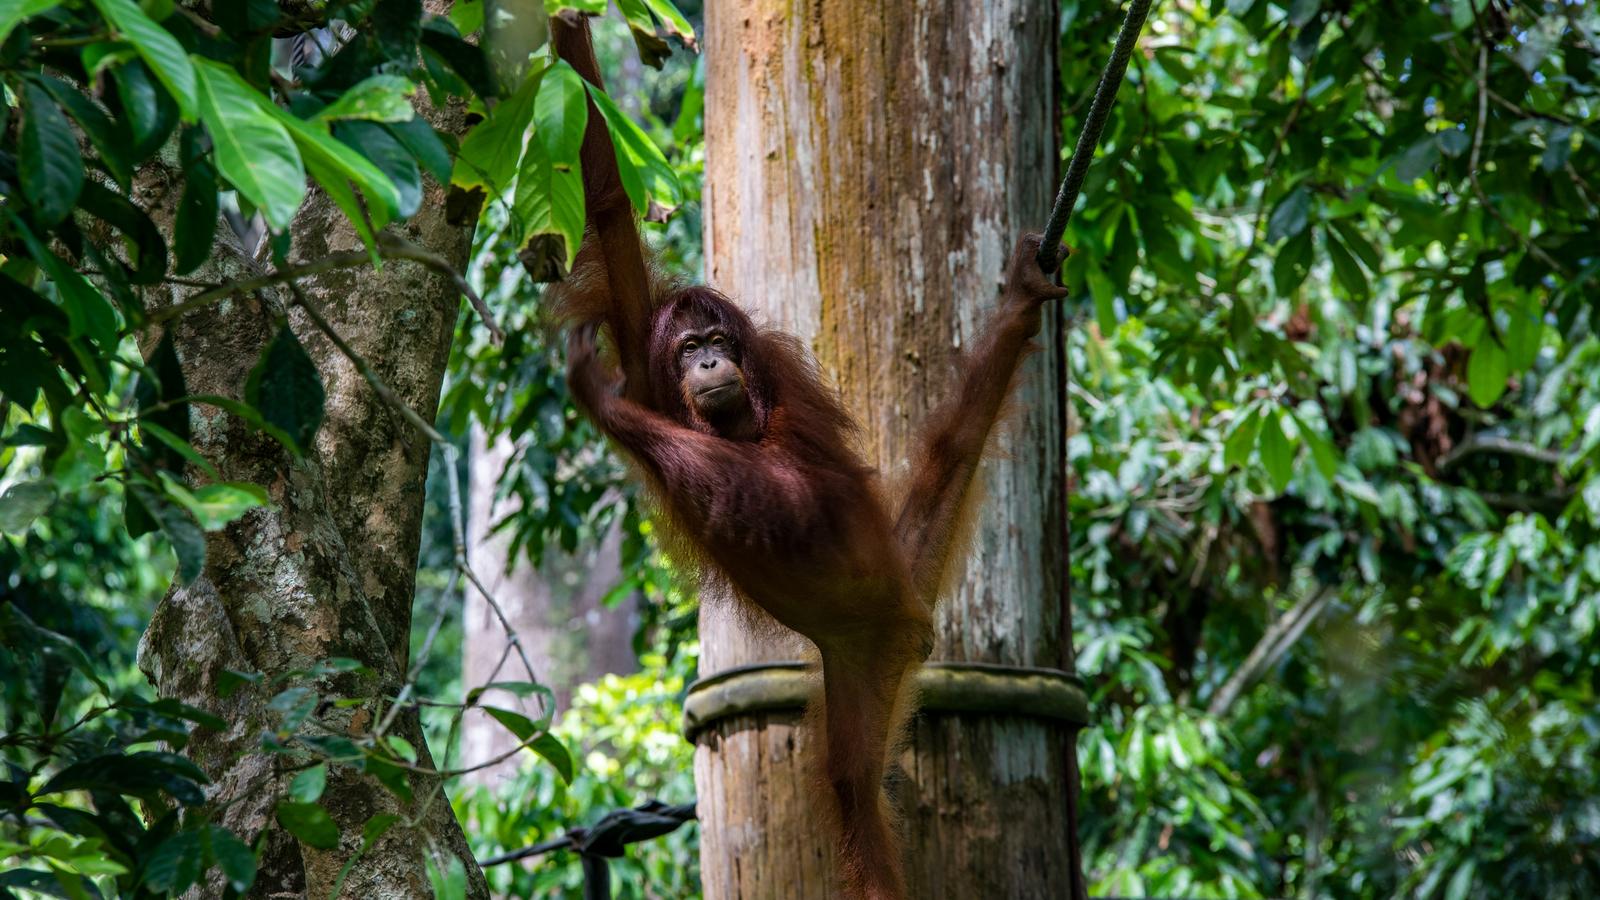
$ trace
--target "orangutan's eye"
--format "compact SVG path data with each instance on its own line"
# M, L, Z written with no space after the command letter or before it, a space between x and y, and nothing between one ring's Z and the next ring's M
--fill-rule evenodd
M685 341L681 350L682 355L687 356L693 353L699 349L699 343L696 341Z

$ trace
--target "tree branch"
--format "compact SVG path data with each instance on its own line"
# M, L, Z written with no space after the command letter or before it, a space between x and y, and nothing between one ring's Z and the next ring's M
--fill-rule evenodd
M281 267L273 272L250 278L236 280L198 293L151 316L150 321L159 325L221 299L320 274L337 269L350 268L369 264L371 257L365 250L333 253L305 263ZM480 316L496 342L503 341L504 335L487 304L465 279L444 258L397 235L384 232L378 235L378 253L384 259L414 261L450 278Z
M1263 673L1277 664L1330 602L1335 593L1332 587L1324 587L1303 597L1286 613L1270 625L1242 664L1214 694L1207 709L1208 715L1217 718L1225 716L1233 704Z
M1561 465L1567 458L1565 454L1526 442L1495 435L1473 432L1440 458L1438 465L1441 472L1448 471L1463 459L1474 454L1489 452L1516 456L1551 465Z

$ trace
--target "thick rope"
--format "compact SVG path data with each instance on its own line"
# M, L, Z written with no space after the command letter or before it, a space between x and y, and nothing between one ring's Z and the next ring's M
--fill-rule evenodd
M1133 0L1121 29L1112 55L1101 77L1047 223L1037 258L1040 268L1047 273L1052 273L1059 267L1062 257L1060 243L1124 76L1139 34L1152 4L1152 0Z

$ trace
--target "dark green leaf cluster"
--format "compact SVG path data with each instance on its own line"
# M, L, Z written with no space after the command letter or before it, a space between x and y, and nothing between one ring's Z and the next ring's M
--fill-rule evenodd
M1600 13L1588 4L1454 0L1399 5L1358 0L1219 0L1165 11L1131 70L1067 239L1078 251L1065 268L1093 325L1074 331L1073 546L1081 669L1100 684L1102 721L1085 733L1090 869L1100 891L1127 895L1335 896L1586 896L1600 885L1594 803L1595 712L1600 582L1594 298L1600 295L1600 104ZM1066 133L1073 133L1118 18L1113 8L1068 1L1061 50Z

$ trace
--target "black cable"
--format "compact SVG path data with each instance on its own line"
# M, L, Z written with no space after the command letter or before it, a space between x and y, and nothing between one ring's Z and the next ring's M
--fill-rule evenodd
M1126 70L1139 35L1153 0L1133 0L1121 29L1112 55L1099 81L1092 103L1053 206L1036 259L1041 269L1047 273L1053 273L1061 263L1060 243Z

